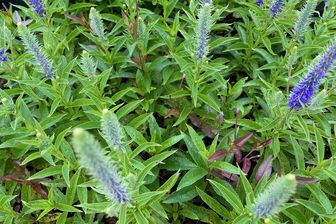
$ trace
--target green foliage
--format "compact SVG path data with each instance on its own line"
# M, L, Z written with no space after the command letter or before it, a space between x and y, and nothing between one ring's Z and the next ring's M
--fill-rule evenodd
M113 1L72 1L44 1L45 17L41 18L30 8L18 6L20 10L15 12L13 7L0 12L0 49L5 51L8 60L0 63L0 223L118 223L122 224L149 223L175 224L182 223L336 223L336 162L336 108L335 75L333 71L324 81L311 104L299 110L290 110L287 103L289 91L307 71L307 66L334 37L336 24L336 2L330 1L329 7L319 7L321 1L310 1L305 15L310 15L317 2L316 10L323 8L323 12L313 14L309 28L298 39L293 29L297 23L297 13L306 1L286 1L281 13L275 18L269 17L269 0L259 8L254 1L211 1L211 21L205 21L207 38L206 57L196 61L198 16L202 11L202 4L210 1L144 0ZM42 46L55 72L51 79L44 79L31 52ZM276 203L277 209L269 216L256 217L252 208L261 203L269 202L268 197L286 195ZM119 200L110 184L121 186L119 192L127 194L127 200ZM31 43L32 49L27 49L27 38Z

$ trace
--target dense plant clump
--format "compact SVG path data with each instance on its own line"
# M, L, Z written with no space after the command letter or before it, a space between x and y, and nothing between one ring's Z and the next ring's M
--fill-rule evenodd
M310 0L238 0L226 1L208 0L188 1L166 0L89 1L39 0L10 0L12 4L1 4L0 23L0 223L43 223L66 224L70 223L163 224L197 223L268 224L293 223L336 223L336 86L335 70L336 52L336 1Z

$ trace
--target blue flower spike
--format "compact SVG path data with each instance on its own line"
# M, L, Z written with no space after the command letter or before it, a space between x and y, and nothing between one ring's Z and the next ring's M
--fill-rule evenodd
M256 201L254 208L252 209L255 216L262 218L269 217L278 213L281 206L290 199L290 198L295 192L297 184L295 176L292 174L288 174L281 177L272 182L266 190L260 194Z
M101 146L93 136L83 129L78 128L73 131L73 146L79 160L79 164L87 170L88 170L92 177L99 182L99 186L102 191L108 199L112 201L116 201L122 204L126 203L130 201L128 188L124 181L119 177L116 162L112 160L106 156L104 151Z
M288 102L290 109L298 109L302 108L302 105L308 104L312 99L315 93L318 89L318 87L321 81L326 75L331 68L332 68L335 63L336 59L336 41L334 41L325 52L323 55L318 57L314 60L315 62L308 72L308 74L295 86L290 95Z

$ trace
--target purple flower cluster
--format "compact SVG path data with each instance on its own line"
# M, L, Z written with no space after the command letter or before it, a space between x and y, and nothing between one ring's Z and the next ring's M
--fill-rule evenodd
M41 18L44 17L44 8L40 0L29 0L29 1L31 4L34 10Z
M259 6L263 5L264 3L264 1L262 0L256 0L256 5Z
M0 50L0 62L2 62L7 61L7 57L5 56L4 55L5 51L1 49Z
M321 80L327 73L331 67L332 67L336 60L336 41L334 41L322 56L318 59L314 65L309 71L306 77L302 79L292 91L288 101L288 104L291 109L301 108L302 104L306 104L310 102L313 97L314 93L318 90L318 86Z
M283 0L274 0L269 10L270 10L270 15L271 13L272 17L276 17L281 11L284 4Z

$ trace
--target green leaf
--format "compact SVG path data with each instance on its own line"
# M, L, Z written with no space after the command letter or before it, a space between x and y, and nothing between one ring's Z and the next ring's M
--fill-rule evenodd
M291 136L290 135L291 143L292 143L295 157L298 169L300 169L304 170L305 167L304 162L304 154L301 147L295 139Z
M211 163L211 167L219 168L220 169L228 172L231 173L239 175L240 173L240 168L237 167L227 162L216 161Z
M76 205L76 207L80 207L93 211L97 213L101 213L101 212L106 210L107 208L111 206L111 202L101 202L97 203L83 203L79 205Z
M136 210L134 213L134 217L135 217L137 223L140 224L149 224L149 221L148 221L140 210Z
M235 40L239 40L239 38L235 37L221 37L217 38L211 42L210 41L209 48L211 49L219 47L235 41Z
M127 221L127 207L126 205L122 205L119 213L118 220L118 224L125 224L129 223Z
M333 211L333 207L329 200L329 199L321 189L321 188L320 184L307 184L306 186L319 202L323 207L325 209L326 213L331 214Z
M130 153L129 158L133 159L139 154L148 148L153 147L158 147L162 145L156 143L150 142L146 142L140 145Z
M183 177L180 182L177 188L177 192L178 191L183 188L189 186L193 185L196 182L205 176L208 172L202 168L196 168L189 170Z
M193 82L191 88L191 95L195 109L197 107L198 91L198 84Z
M240 179L239 179L242 184L243 184L245 195L246 193L246 201L249 206L251 204L254 203L254 194L253 189L251 185L246 177L246 176L240 169Z
M179 0L172 0L168 1L163 1L164 3L164 19L167 20L167 19L171 13L175 6L178 1Z
M70 167L70 163L68 162L64 162L63 166L62 167L62 173L64 180L68 187L70 187L70 182L69 178L70 179L69 175Z
M18 99L19 104L20 112L21 115L24 119L29 125L34 126L35 123L34 118L30 110L23 100L23 99L18 98L20 99Z
M180 141L185 136L181 135L177 135L179 136L175 136L171 137L165 141L161 143L161 145L156 151L156 153L160 153L162 151L174 145Z
M218 182L213 180L209 180L215 191L223 197L234 209L237 214L240 214L243 210L244 208L241 201L240 201L239 197L235 191L230 187Z
M54 218L56 219L56 224L65 224L67 220L68 213L66 212L64 212L59 215L61 216ZM55 221L55 220L51 220L54 221Z
M73 201L75 197L76 191L78 186L77 185L79 177L80 177L81 171L82 170L78 169L75 174L71 178L69 187L67 188L66 195L66 204L71 205L72 205Z
M62 174L62 167L61 165L58 165L54 166L48 167L36 173L28 178L28 180L31 180L40 178L44 178L50 176L58 175Z
M207 160L206 158L196 146L192 141L189 136L185 135L184 140L185 144L186 143L188 151L190 155L196 164L201 167L206 168L207 166Z
M149 191L151 192L146 192L134 197L134 199L137 203L137 208L142 207L158 200L167 192L164 191Z
M48 200L34 200L27 203L24 203L26 206L34 210L34 211L39 210L44 210L46 208L51 207L51 205Z
M135 92L134 88L129 88L122 90L114 94L111 98L114 102L117 102L119 100L125 95L131 91L131 92Z
M187 126L188 130L192 141L197 148L199 150L200 150L203 155L206 155L207 153L207 151L202 139L195 131L193 128L188 125Z
M159 191L164 191L166 192L170 191L173 186L174 186L178 179L180 174L181 173L177 172L175 174L171 176L168 180L157 189Z
M42 218L52 210L55 209L51 206L50 206L46 208L40 213L40 214L37 219L38 222L41 218Z
M198 96L201 101L205 103L209 106L215 110L219 113L221 113L221 111L220 107L215 100L214 101L211 97L204 94L199 93Z
M251 216L248 214L244 214L244 213L235 218L232 222L232 224L250 224L251 222Z
M198 188L196 188L198 193L201 198L209 207L220 215L224 218L228 217L229 215L229 211L216 200Z
M31 161L32 161L38 158L41 158L41 153L39 152L35 152L29 155L29 156L24 159L24 161L22 161L21 165L24 165L30 162Z
M264 45L267 49L272 55L277 55L273 52L272 48L271 44L272 44L270 40L270 39L265 36L264 36L260 39L262 39Z
M316 127L314 123L313 125L315 134L316 144L317 156L317 160L318 164L321 164L323 162L325 154L325 149L323 139L320 133Z
M187 187L173 193L166 198L163 202L164 203L171 204L176 203L180 203L189 201L196 197L198 194L194 186L190 187Z
M254 51L261 55L267 62L268 63L272 63L274 60L271 54L269 54L266 50L258 48L254 48L253 51Z
M282 213L291 219L292 219L293 222L291 223L306 224L308 223L307 217L300 209L292 207L291 207L284 210L282 210Z
M178 118L174 124L173 127L177 126L178 125L187 119L187 118L189 114L192 110L192 109L189 105L185 105L182 110Z
M73 207L73 206L57 202L56 204L55 202L55 207L58 209L62 211L69 212L80 212L82 211L78 209Z
M138 100L131 102L127 104L121 108L116 112L116 114L118 118L119 119L120 119L128 114L137 108L143 100Z
M143 165L145 165L145 169L144 167L141 172L138 175L137 184L142 184L145 178L149 173L151 169L152 169L160 163L165 159L172 155L176 151L168 151L154 156L147 160Z
M132 121L128 123L128 126L130 126L134 128L137 128L142 125L145 124L152 115L152 113L145 113L143 114L142 114L133 119Z
M297 199L295 201L314 213L318 216L325 214L326 212L322 206L315 202L309 200Z

